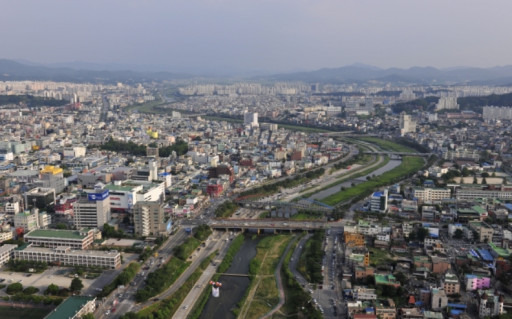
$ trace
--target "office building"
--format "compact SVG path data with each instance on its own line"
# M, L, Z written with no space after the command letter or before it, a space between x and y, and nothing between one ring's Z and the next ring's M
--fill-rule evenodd
M25 242L39 246L50 248L54 248L63 246L70 247L73 249L87 249L93 243L94 237L94 232L92 229L72 230L59 230L50 229L46 230L34 230L26 234L24 237Z
M40 179L41 187L46 188L54 188L56 193L61 193L66 186L66 181L63 175L63 169L58 167L52 166L45 166L45 168L40 171Z
M47 228L51 223L51 216L44 212L40 213L38 209L34 208L35 209L25 211L14 215L14 224L15 228L22 228L26 232L27 232L41 228Z
M50 206L55 205L56 193L54 188L46 188L38 187L28 191L24 193L25 207L28 208L36 207L42 210L46 209Z
M74 223L77 228L97 228L102 229L104 224L109 222L111 218L110 211L110 203L109 190L104 188L103 184L99 183L93 191L82 193L77 201L73 203L74 219Z
M71 266L99 267L109 269L117 269L121 264L121 259L119 251L73 250L68 246L64 246L53 248L36 247L29 243L29 245L20 249L15 249L13 257L16 260L20 260L44 262L52 264Z
M388 205L387 203L388 199L388 192L389 191L386 190L382 191L375 192L371 195L370 200L370 211L375 212L379 212L384 213L387 211Z

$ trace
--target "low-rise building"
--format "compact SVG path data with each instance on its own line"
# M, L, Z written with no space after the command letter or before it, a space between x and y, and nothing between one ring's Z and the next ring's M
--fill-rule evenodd
M17 245L10 244L6 244L2 246L0 246L0 266L1 266L9 261L11 257L12 253L17 246Z
M466 287L466 291L471 291L484 289L488 289L490 286L491 281L489 277L471 274L467 274L465 275Z
M60 319L64 318L69 319L78 319L89 313L94 313L96 306L95 302L97 297L81 296L70 296L65 300L56 308L49 313L44 319Z
M37 247L30 245L23 247L19 249L15 249L13 258L19 260L35 261L70 266L100 267L110 269L117 269L121 264L120 252L116 251L77 250L72 250L70 246L65 247L49 248Z
M92 229L72 230L57 230L51 229L43 230L34 230L26 234L24 238L27 243L34 244L34 246L40 246L50 248L54 248L63 246L70 247L73 249L86 249L93 243L94 232Z

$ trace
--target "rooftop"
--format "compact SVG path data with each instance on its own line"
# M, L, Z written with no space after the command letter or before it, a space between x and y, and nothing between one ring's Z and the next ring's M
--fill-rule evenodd
M85 229L79 230L81 231L75 230L58 230L48 229L46 230L40 229L34 230L26 234L25 237L34 237L57 238L76 239L80 240L86 237L89 230Z
M56 308L43 319L53 319L72 318L89 302L95 299L95 297L81 296L71 296L65 300Z

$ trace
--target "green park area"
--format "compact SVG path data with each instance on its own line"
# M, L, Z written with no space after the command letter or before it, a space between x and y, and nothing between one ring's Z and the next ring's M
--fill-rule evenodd
M258 244L257 249L257 254L250 263L249 272L251 276L251 282L245 296L238 304L240 308L235 310L237 317L250 319L255 318L260 318L278 304L279 300L279 294L274 273L281 257L285 249L289 242L293 237L288 235L277 235L263 238Z
M404 156L400 165L393 169L385 173L370 180L340 191L321 200L325 204L333 206L349 200L358 200L367 196L380 187L392 184L415 173L423 167L424 163L423 159L419 157Z
M409 147L390 141L378 138L372 137L362 137L358 138L358 139L366 142L378 145L382 150L388 151L397 152L416 153L417 151Z

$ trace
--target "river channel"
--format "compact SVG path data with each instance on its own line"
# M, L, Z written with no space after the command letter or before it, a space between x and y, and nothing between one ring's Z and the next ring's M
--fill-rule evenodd
M372 175L378 176L400 165L402 161L400 160L390 160L387 164L380 168L364 176L349 180L324 190L316 193L311 196L309 199L320 200L338 192L339 192L341 187L349 188L352 183L357 184L362 183L360 182L366 181L366 176L374 176Z
M220 296L217 298L210 296L200 316L201 319L216 319L220 318L227 319L235 319L236 317L231 310L235 307L238 302L244 295L250 283L249 277L221 276L218 281L222 283L220 290ZM230 268L225 272L231 274L248 274L250 261L256 256L256 247L261 238L259 237L253 239L247 235L243 244L235 256Z

